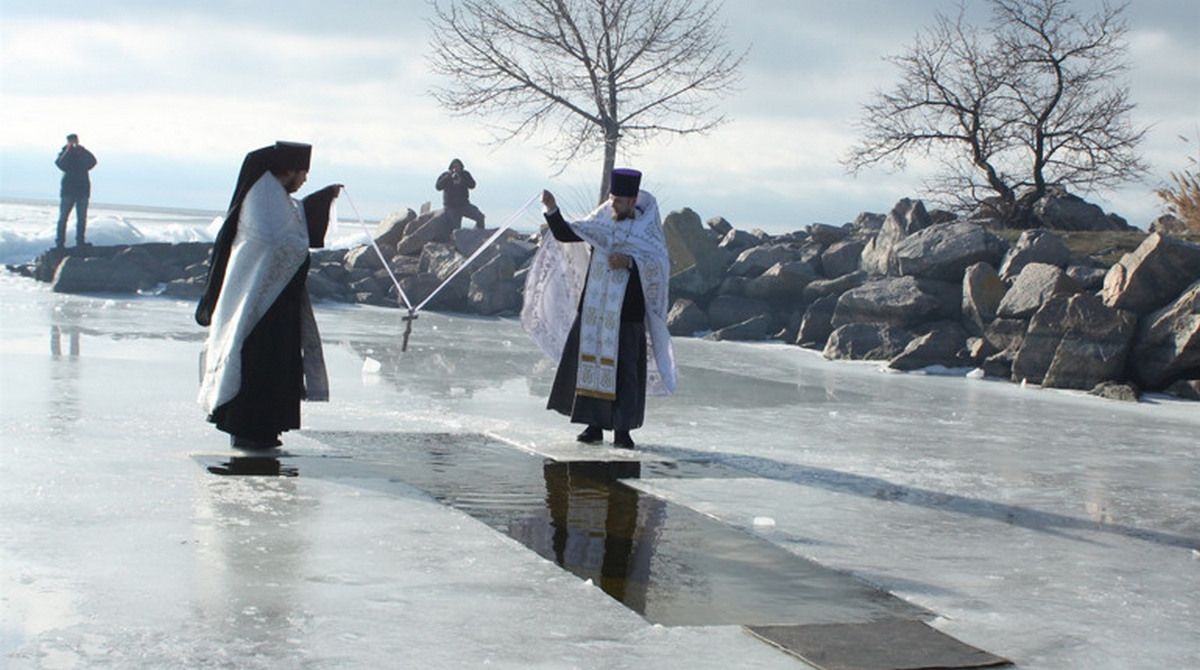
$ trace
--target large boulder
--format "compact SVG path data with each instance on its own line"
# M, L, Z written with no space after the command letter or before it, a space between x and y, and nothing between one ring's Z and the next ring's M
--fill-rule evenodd
M1057 296L1047 301L1032 318L1026 335L1013 363L1012 377L1014 381L1026 380L1049 387L1089 390L1101 382L1121 379L1125 372L1128 353L1136 331L1137 317L1130 312L1107 307L1096 294Z
M126 263L116 259L98 256L92 257L66 256L58 265L51 283L52 291L60 293L135 293L140 290L154 287L156 279L134 264Z
M1177 380L1200 379L1200 280L1185 290L1175 301L1148 315L1142 319L1132 354L1132 365L1135 377L1147 390L1160 390L1168 387Z
M760 314L743 322L725 327L706 335L704 339L719 341L759 341L767 339L779 330L779 322L772 314Z
M748 282L744 288L744 294L750 298L757 298L778 303L799 303L802 299L804 289L819 276L816 271L808 262L796 261L778 263Z
M679 298L672 304L668 314L667 321L668 330L672 335L690 337L710 330L707 314L692 300L685 298Z
M1099 206L1089 203L1059 187L1050 187L1043 196L1033 203L1031 215L1033 222L1044 228L1071 231L1123 231L1129 228L1127 222L1115 215L1105 214Z
M1024 267L1010 289L1006 292L997 309L997 316L1004 318L1028 318L1038 311L1044 303L1052 297L1078 293L1082 288L1062 270L1057 266L1041 263L1030 263Z
M1059 236L1044 230L1024 230L1014 245L1005 255L999 269L999 276L1006 281L1013 281L1025 266L1031 263L1041 263L1066 268L1070 261L1071 253Z
M807 227L807 231L811 240L816 243L823 246L828 246L845 239L849 236L850 232L846 227L820 223L814 223Z
M893 251L897 272L902 275L956 282L960 282L967 267L980 262L997 265L1005 252L1007 243L977 224L965 222L932 225L906 237L894 244Z
M805 287L802 297L802 304L808 304L827 296L839 296L846 291L863 285L869 279L869 275L864 271L858 270L834 279L820 279L812 281Z
M502 255L497 255L471 272L468 288L467 301L472 312L485 315L519 312L521 304L521 292L518 284L513 278L516 267L512 259Z
M398 244L404 236L407 229L419 216L411 208L401 212L393 212L382 219L373 231L372 236L375 241L385 252L385 256L389 256L394 253Z
M708 316L709 326L715 330L743 322L760 315L771 314L773 310L768 303L762 300L726 295L720 295L712 300L708 308Z
M729 275L744 277L754 277L760 275L768 269L780 263L788 263L799 259L799 255L796 249L784 244L771 244L752 247L742 252L728 269Z
M963 276L963 291L962 310L964 321L974 333L982 333L984 328L996 318L999 306L1008 289L992 265L980 262L968 267Z
M823 351L823 357L832 360L889 360L901 353L913 338L912 333L905 329L889 325L873 323L853 323L837 327L829 337Z
M412 256L419 256L426 245L433 242L450 243L452 232L447 219L442 216L442 211L438 210L409 220L405 228L402 238L396 243L395 250L397 254Z
M872 275L895 275L899 274L894 252L894 246L906 237L933 224L921 200L913 200L905 198L898 202L885 219L877 235L866 244L862 254L861 268Z
M856 239L843 239L829 244L821 254L821 266L823 274L830 279L835 279L853 273L858 272L860 267L865 243Z
M1126 254L1110 268L1105 278L1102 294L1106 305L1111 307L1129 310L1141 315L1150 313L1175 300L1185 288L1200 279L1200 244L1165 236L1156 233L1148 236L1133 252Z
M905 327L928 321L954 317L959 313L961 301L961 288L958 284L908 277L892 277L870 281L857 288L848 290L839 297L832 322L835 327L855 323L867 323L886 324Z
M689 297L702 296L717 288L722 282L727 265L726 254L718 248L717 243L704 228L698 214L692 210L686 209L669 213L663 223L671 264L671 275L670 288L676 294Z
M735 229L730 231L721 238L717 246L731 258L735 258L742 252L749 248L763 244L763 239L747 231Z
M832 320L838 297L837 295L827 295L816 300L810 304L804 313L797 331L796 344L806 348L823 348L834 329L832 325Z
M917 370L933 366L943 366L948 368L961 367L969 364L969 358L966 352L966 331L955 322L946 322L937 325L930 332L916 337L908 343L902 352L890 360L888 368L906 371Z

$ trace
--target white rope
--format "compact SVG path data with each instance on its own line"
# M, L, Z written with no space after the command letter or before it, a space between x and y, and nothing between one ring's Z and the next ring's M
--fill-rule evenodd
M343 185L342 192L358 220L368 240L408 310L408 314L404 319L406 326L403 336L402 351L406 351L413 320L417 319L417 313L443 288L447 285L466 267L477 258L520 218L532 204L540 198L540 192L532 197L506 220L503 225L499 228L467 258L438 286L419 304L414 307L393 272L389 263Z
M540 191L531 198L515 212L470 256L448 277L423 300L413 311L419 311L443 288L447 285L466 267L477 258L520 218L531 205L541 197Z
M359 222L369 243L375 251L388 275L393 283L405 305L408 309L410 316L414 316L416 311L393 272L388 261L376 242L371 232L362 218L349 195L344 186L342 188L342 195L346 198Z

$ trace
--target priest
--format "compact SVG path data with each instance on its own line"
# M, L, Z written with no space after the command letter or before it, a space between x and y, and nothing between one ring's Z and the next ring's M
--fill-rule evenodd
M547 406L586 426L576 440L587 443L603 442L603 430L612 430L615 447L634 448L631 431L643 426L646 395L668 395L675 390L676 368L667 322L669 282L669 259L657 202L650 192L640 190L641 172L619 168L611 173L609 200L583 220L568 224L560 212L554 195L544 190L542 198L549 235L545 235L526 279L522 324L529 335L558 366Z
M251 152L245 157L225 219L214 244L205 291L196 310L195 320L209 329L201 358L200 404L216 428L229 434L232 446L250 450L266 450L280 446L280 433L300 427L300 400L328 401L328 385L320 340L305 284L310 262L309 249L322 247L340 185L331 185L298 201L291 196L305 183L310 165L311 145L288 142L278 142Z

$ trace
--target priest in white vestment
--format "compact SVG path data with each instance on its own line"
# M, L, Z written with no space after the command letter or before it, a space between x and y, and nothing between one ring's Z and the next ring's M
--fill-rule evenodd
M549 233L545 235L526 279L525 300L521 315L524 328L547 356L559 363L547 407L587 426L576 438L585 443L602 442L604 430L613 430L615 447L634 448L630 431L643 426L646 395L668 395L675 389L676 367L666 320L669 306L669 258L657 203L651 193L640 190L641 172L619 168L611 173L610 200L580 222L566 223L551 192L542 193Z

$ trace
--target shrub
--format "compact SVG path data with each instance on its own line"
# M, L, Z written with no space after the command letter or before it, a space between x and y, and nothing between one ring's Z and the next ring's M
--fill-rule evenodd
M1168 175L1174 184L1154 191L1165 204L1167 211L1181 221L1186 228L1195 233L1200 233L1200 151L1197 156L1188 156L1189 167L1179 172L1172 172ZM1188 142L1187 138L1181 137L1184 142Z

